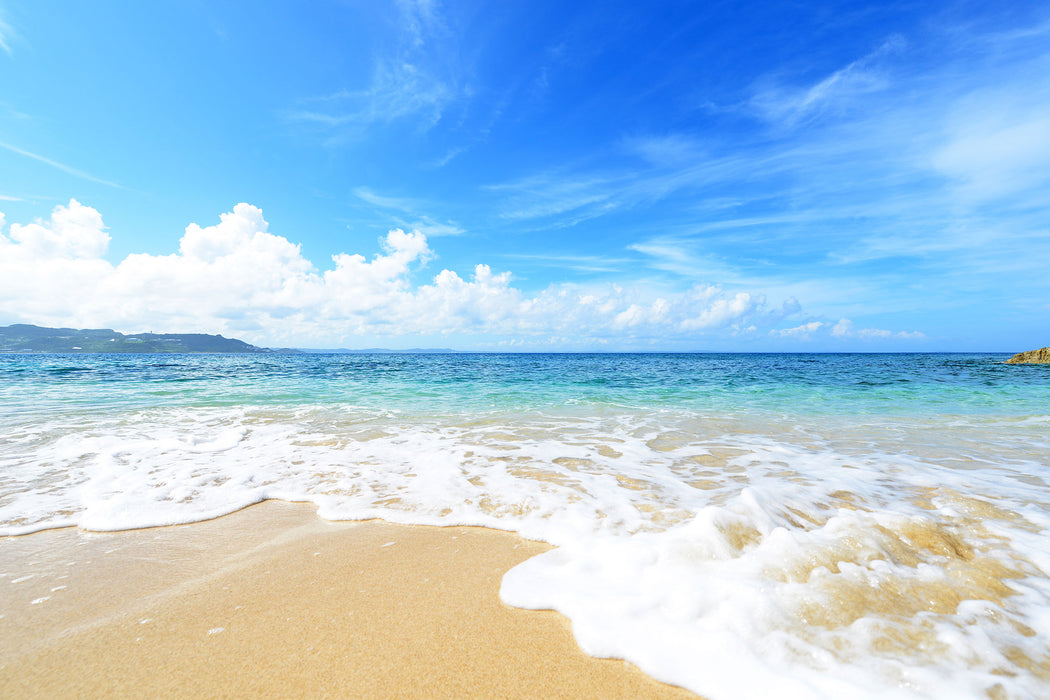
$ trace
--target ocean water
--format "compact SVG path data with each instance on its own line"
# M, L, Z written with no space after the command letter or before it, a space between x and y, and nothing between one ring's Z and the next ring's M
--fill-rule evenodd
M578 641L588 654L629 659L654 677L717 699L746 697L1050 698L1050 366L1006 366L1001 355L754 355L306 354L300 355L0 355L0 535L16 535L62 526L112 530L207 520L268 498L313 502L328 519L382 518L401 523L479 525L511 530L557 546L506 574L500 595L512 606L557 609L570 618Z

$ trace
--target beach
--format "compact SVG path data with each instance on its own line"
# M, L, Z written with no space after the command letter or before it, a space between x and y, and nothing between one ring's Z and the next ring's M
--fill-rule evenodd
M532 697L689 698L697 695L653 680L625 661L592 659L577 648L568 620L554 612L518 610L499 602L500 577L512 566L551 547L487 528L407 526L378 521L329 523L317 517L313 505L269 501L218 519L187 525L97 534L68 527L0 541L0 697L209 697L232 696L307 697Z
M989 355L299 355L276 356L10 355L0 360L0 695L58 696L228 694L411 696L667 696L678 686L711 700L746 698L1039 698L1050 694L1050 441L1050 374Z

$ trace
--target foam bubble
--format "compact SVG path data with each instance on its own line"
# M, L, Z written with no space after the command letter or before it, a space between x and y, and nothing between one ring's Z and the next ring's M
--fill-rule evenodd
M321 516L332 519L384 518L395 522L498 527L558 545L506 574L501 594L509 604L565 612L585 652L629 659L656 677L712 697L1034 697L1050 695L1050 478L1043 421L995 416L828 417L741 411L736 415L690 408L643 408L575 403L559 407L430 412L344 402L313 405L199 405L94 411L80 408L6 422L0 453L0 533L13 534L68 525L104 530L190 522L215 517L269 498L314 502Z

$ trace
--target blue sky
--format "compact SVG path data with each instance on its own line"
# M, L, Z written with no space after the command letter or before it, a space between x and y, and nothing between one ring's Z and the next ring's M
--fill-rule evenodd
M0 323L224 333L264 345L548 350L1020 350L1050 344L1050 9L1043 2L963 3L311 2L74 2L0 0Z

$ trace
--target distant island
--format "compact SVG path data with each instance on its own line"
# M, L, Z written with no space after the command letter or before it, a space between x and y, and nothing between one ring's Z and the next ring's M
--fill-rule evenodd
M316 354L460 354L462 351L446 348L411 348L405 349L371 348L356 349L346 348L339 348L335 349L301 349L300 352Z
M196 334L164 334L144 333L127 335L110 329L88 329L48 328L25 324L16 324L0 328L0 352L55 353L269 353L278 351L251 345L241 340L226 338L220 335Z

